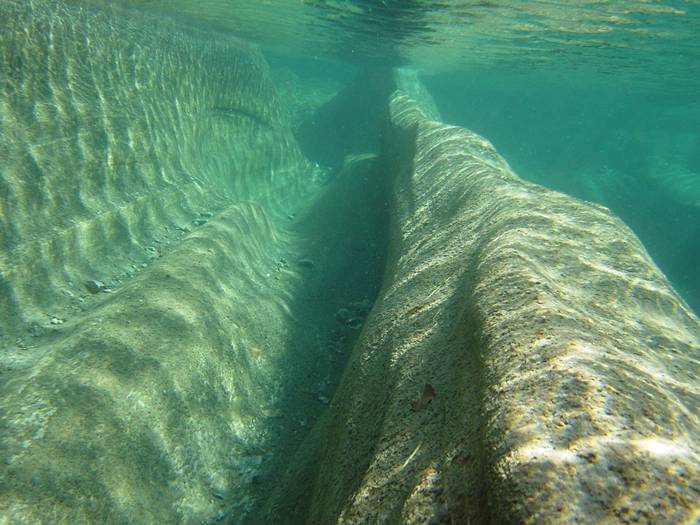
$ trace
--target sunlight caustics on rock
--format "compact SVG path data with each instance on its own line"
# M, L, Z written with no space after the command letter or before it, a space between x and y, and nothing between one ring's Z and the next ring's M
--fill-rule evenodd
M249 7L211 27L160 12L163 2L0 0L0 524L159 524L696 523L700 518L700 322L628 226L609 209L527 181L516 174L488 140L464 127L444 123L441 105L415 69L370 61L341 80L312 76L263 55L261 49L228 33L236 21L261 15ZM656 168L640 178L693 214L697 208L695 135L676 148L659 148ZM368 2L356 2L346 37L364 35L373 22L393 32L383 44L396 52L440 21L437 11L385 1L383 11L421 17L406 31L387 16L354 25L371 10ZM604 198L630 179L601 168L589 187ZM299 8L298 14L341 9L312 1ZM652 4L633 2L639 25ZM216 13L226 14L229 2L216 0ZM427 36L413 52L428 50Z

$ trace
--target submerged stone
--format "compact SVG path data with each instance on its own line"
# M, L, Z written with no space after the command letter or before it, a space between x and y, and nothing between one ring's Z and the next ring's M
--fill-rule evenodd
M256 272L290 247L287 233L276 230L276 220L306 201L310 163L300 155L259 49L234 37L186 28L177 22L134 12L124 16L98 2L0 1L0 128L18 130L1 140L0 210L12 210L12 229L0 213L1 304L3 334L20 342L0 354L0 523L26 524L203 523L245 515L253 500L250 478L262 468L258 462L245 477L227 467L223 459L240 444L266 446L273 432L263 410L274 407L282 388L270 389L272 378L283 377L277 360L291 330L285 308L293 286L289 281L273 287ZM143 269L104 301L94 301L89 312L71 314L71 330L62 330L45 312L64 312L69 299L59 284L69 278L94 295L109 290L95 275L113 276L133 264ZM55 329L30 347L22 342L27 324L36 319ZM143 262L145 245L154 263L167 225L183 225L156 265ZM226 502L226 517L217 513L211 487L237 496ZM253 358L234 349L252 346L276 349ZM185 225L194 217L211 225L192 232ZM40 144L40 155L27 155Z
M326 416L308 437L258 523L271 523L291 515L300 523L580 523L642 519L646 523L690 523L696 517L700 488L693 480L700 479L700 423L693 400L700 398L700 321L680 299L630 230L607 210L520 180L487 140L469 131L428 118L420 106L399 91L392 96L384 167L398 177L392 180L392 260L372 315L356 344ZM413 377L431 377L417 400ZM421 412L440 391L439 410Z
M335 317L338 323L344 324L347 323L351 318L352 320L352 313L346 308L340 308L336 313Z
M94 294L105 291L107 287L103 282L96 280L88 280L85 284L86 289L91 293Z

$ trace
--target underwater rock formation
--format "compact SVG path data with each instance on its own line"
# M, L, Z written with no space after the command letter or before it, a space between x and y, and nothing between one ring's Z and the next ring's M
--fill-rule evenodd
M631 231L607 210L520 180L486 140L466 130L429 120L411 99L397 92L390 102L391 123L382 156L383 170L394 174L390 259L383 287L353 353L327 415L305 444L273 500L267 523L291 514L304 523L485 523L695 522L700 496L700 423L697 416L700 403L700 323L670 286ZM411 410L429 383L435 398L421 410Z
M288 303L301 279L296 272L278 266L279 259L296 257L284 227L313 187L310 165L299 152L259 50L234 38L183 31L171 22L104 10L78 8L51 1L2 2L0 13L0 321L0 523L213 523L246 513L252 505L250 487L269 458L269 447L283 425L276 410L289 380L289 338L295 338Z
M462 128L441 124L431 99L411 72L380 73L371 109L336 137L329 163L340 169L329 181L300 154L260 51L233 38L181 30L175 23L37 1L0 3L0 158L0 243L2 346L0 357L0 523L207 523L430 523L691 522L698 519L700 324L657 269L631 231L606 210L520 180L486 140ZM308 134L323 138L358 99L350 88L320 108ZM377 146L381 155L349 155Z
M390 68L368 68L359 72L354 79L334 97L320 107L302 122L296 134L303 152L310 160L335 169L341 169L345 155L371 152L376 153L380 146L380 131L386 109L386 101L395 87L394 76Z
M0 374L0 519L9 523L206 523L218 516L244 513L252 503L245 489L250 481L249 462L267 460L264 453L270 440L268 418L282 392L283 350L288 326L283 283L266 277L277 250L285 250L285 243L275 238L278 233L260 206L244 203L226 209L125 285L91 305L90 312L68 323L51 340L14 358Z
M24 337L27 326L46 324L48 313L80 307L72 298L87 280L113 281L124 269L147 261L146 247L167 238L178 228L188 228L201 211L223 209L230 201L251 199L263 203L271 214L283 216L292 212L305 190L309 164L299 153L284 110L278 101L265 60L256 48L235 38L181 30L174 22L123 13L67 6L60 2L1 2L0 7L0 157L3 171L0 175L0 318L15 320L1 331L4 336Z

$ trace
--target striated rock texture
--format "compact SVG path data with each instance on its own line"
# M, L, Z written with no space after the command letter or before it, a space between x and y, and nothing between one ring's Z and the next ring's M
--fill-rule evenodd
M295 377L289 371L290 350L308 341L297 334L290 303L303 276L280 262L301 257L286 225L314 186L307 162L299 153L260 52L237 39L182 30L168 20L149 20L138 15L65 6L61 1L0 1L0 524L158 523L193 524L231 522L252 509L255 484L285 423L278 413Z
M246 203L231 206L182 241L170 252L118 290L96 297L87 314L66 322L50 340L18 356L0 372L0 522L16 524L145 523L215 523L247 512L252 503L249 486L273 438L269 419L284 391L285 350L289 316L285 301L291 293L290 284L267 278L278 252L289 248L260 206Z
M694 522L700 519L699 324L627 228L608 211L519 180L485 140L465 130L436 122L436 112L397 92L388 106L380 99L398 86L431 105L414 74L376 72L375 98L347 129L372 131L364 138L340 134L330 163L340 170L331 182L301 157L259 51L232 38L181 30L175 23L40 0L0 2L0 489L0 524L156 523L429 523ZM324 118L307 130L320 139L359 100L345 90L317 111ZM382 140L381 156L350 155ZM386 133L371 129L389 110ZM313 421L333 395L329 409L315 425ZM355 342L347 368L344 351ZM303 446L292 454L311 425Z
M412 100L396 91L390 103L390 122L382 158L384 172L394 175L390 259L382 291L356 345L328 413L301 450L261 522L331 523L696 523L700 517L700 324L651 260L632 232L606 209L521 181L486 140L464 129L429 120Z
M147 257L146 248L178 227L187 229L202 211L216 211L236 200L256 200L274 215L285 216L295 208L309 174L306 160L301 157L269 76L268 67L258 50L234 38L182 30L166 18L150 19L137 14L67 6L61 2L38 0L23 2L0 1L0 257L0 318L15 320L0 328L0 335L23 337L32 326L45 327L52 315L71 306L70 298L84 291L82 283L91 278L109 283L131 264L140 265Z

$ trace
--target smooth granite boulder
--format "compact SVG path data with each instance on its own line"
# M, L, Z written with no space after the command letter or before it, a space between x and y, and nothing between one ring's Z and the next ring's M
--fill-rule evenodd
M261 521L271 524L291 515L302 523L696 523L700 506L700 323L668 283L629 228L604 208L520 180L486 140L467 130L429 120L414 101L397 91L390 102L390 120L380 164L394 179L391 210L390 259L381 292L356 345L326 418L318 425L298 455Z

